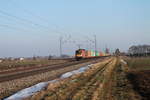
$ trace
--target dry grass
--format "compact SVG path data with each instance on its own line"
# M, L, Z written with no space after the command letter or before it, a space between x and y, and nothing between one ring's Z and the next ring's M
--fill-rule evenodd
M141 96L142 100L149 100L150 98L150 77L149 79L150 75L150 58L148 57L140 57L136 58L127 58L126 60L130 69L131 70L127 73L127 77L134 90L135 91Z
M135 70L135 69L138 70L150 70L150 58L148 57L138 57L136 58L126 58L125 60L127 61L129 68Z
M127 73L125 72L129 71L129 70L125 64L121 62L122 63L118 62L116 66L117 66L114 71L113 74L113 76L111 80L112 82L111 91L112 89L112 96L113 100L141 100L141 97L134 91L133 86L132 86L127 78Z

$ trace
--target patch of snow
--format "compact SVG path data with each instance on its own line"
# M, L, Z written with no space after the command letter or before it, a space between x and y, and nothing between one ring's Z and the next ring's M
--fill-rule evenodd
M64 74L62 74L60 78L62 79L67 78L73 75L82 73L86 70L89 69L90 66L92 66L92 64L84 67L79 68L79 69L69 72L68 72Z
M126 65L128 63L122 59L121 58L121 62Z
M37 92L41 91L43 89L50 83L56 82L58 80L51 80L53 81L43 82L42 82L28 88L26 88L20 91L9 97L3 100L22 100L22 99L30 96Z
M4 60L0 60L0 64L2 61Z
M26 88L20 91L9 97L3 100L21 100L27 97L31 96L35 93L40 91L46 87L49 83L52 83L60 80L56 79L51 81L46 82L42 82L28 88ZM66 73L61 75L60 79L68 78L69 77L76 74L82 73L88 69L93 65L91 64L92 65L85 66L73 71L69 72Z

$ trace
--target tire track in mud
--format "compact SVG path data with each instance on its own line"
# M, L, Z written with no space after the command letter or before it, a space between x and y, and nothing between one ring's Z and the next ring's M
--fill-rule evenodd
M93 100L91 99L96 100L94 99L93 99L95 95L95 93L94 93L97 89L98 87L99 89L99 85L104 81L105 76L104 75L105 70L106 71L110 64L111 65L113 62L113 60L112 60L109 62L100 69L98 71L95 75L96 76L92 76L94 77L89 81L88 80L88 84L87 82L84 87L81 87L81 90L80 90L76 93L72 99L73 100Z
M67 100L74 100L81 99L82 98L87 100L91 100L91 97L92 93L96 88L100 82L100 80L98 80L98 76L99 78L100 76L104 70L105 70L107 66L110 62L107 63L95 73L88 79L86 84L84 84L80 87L71 93L69 97L68 96ZM81 92L82 95L78 95L78 92L80 94Z

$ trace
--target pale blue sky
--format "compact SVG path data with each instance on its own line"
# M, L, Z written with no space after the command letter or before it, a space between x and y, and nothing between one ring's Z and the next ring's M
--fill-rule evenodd
M62 36L66 40L71 42L63 44L63 53L68 54L74 54L74 50L77 49L77 44L82 44L81 47L90 49L94 47L88 45L87 39L93 39L94 33L97 37L98 45L98 50L104 50L106 45L113 50L116 48L119 48L124 51L127 51L129 46L133 45L144 44L150 44L150 0L0 0L0 57L7 57L12 56L10 57L29 56L37 55L44 56L50 54L59 55L59 37ZM76 40L76 44L72 43L71 40Z

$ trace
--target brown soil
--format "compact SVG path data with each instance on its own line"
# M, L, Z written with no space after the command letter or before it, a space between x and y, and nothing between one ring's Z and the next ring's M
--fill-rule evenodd
M124 63L118 63L116 68L115 69L114 73L113 71L112 84L112 90L111 88L112 92L112 96L113 100L141 100L141 96L134 90L132 85L128 79L127 78L127 73L129 69L128 68Z
M143 98L142 100L150 100L150 70L147 70L143 71L130 71L128 74L128 78L132 84L134 88L134 90L138 92Z

